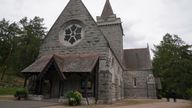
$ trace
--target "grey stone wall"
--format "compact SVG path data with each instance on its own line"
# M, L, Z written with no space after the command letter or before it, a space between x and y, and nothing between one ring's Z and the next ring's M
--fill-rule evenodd
M109 61L108 59L109 63L109 70L111 74L112 72L112 90L111 88L112 93L111 95L112 101L115 101L123 99L124 96L123 95L124 88L123 87L123 75L122 77L123 73L123 70L120 63L118 61L115 57L113 53L110 51L109 54Z
M112 74L108 71L100 71L99 74L99 82L98 89L99 87L98 92L98 102L101 103L112 103L111 93L112 91L111 92L112 87L111 89L112 81Z
M43 44L41 47L39 56L41 56L49 54L71 54L76 53L74 54L83 53L97 53L102 55L102 57L107 56L108 50L108 44L99 28L98 28L96 23L88 11L84 6L81 1L82 0L71 0L59 17L50 30L47 35L43 42ZM83 27L84 35L82 41L77 44L77 45L69 47L66 46L61 43L60 33L66 26L67 25L71 23L78 23L82 25Z
M105 20L100 17L97 17L97 24L102 31L106 37L110 45L110 46L113 50L116 56L122 64L123 54L123 32L121 23L121 19L120 18L116 18L116 15L113 15L108 18L106 19Z
M98 101L101 103L111 103L115 101L120 100L124 98L123 75L123 70L121 66L111 51L109 49L109 54L107 60L108 61L102 60L101 59L100 64L99 81L99 96Z
M123 73L124 81L124 89L125 97L128 98L156 98L156 92L155 81L153 81L149 82L149 76L153 74L152 73L150 70L145 70L141 71L126 71ZM134 86L134 78L136 78L136 86Z
M101 31L98 27L96 23L88 11L82 3L81 0L70 0L69 4L67 6L61 14L53 26L44 40L40 50L40 56L51 54L61 54L59 55L66 54L81 54L85 53L88 54L95 53L99 55L99 66L98 81L98 99L99 101L103 101L105 103L111 103L112 101L111 97L112 81L112 75L109 71L108 64L109 48L108 43L104 37L103 33ZM68 47L61 43L61 39L60 34L66 26L67 25L71 23L77 23L83 26L84 34L83 39L76 45Z

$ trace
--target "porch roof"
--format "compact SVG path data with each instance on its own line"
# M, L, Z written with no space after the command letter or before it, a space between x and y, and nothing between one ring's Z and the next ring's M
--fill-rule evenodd
M55 62L58 67L61 73L62 72L67 72L65 73L74 72L92 72L98 60L99 56L96 54L72 54L58 55L54 54L54 55L43 56L38 59L32 64L26 68L21 72L26 73L37 73L42 72L46 69L48 64L53 61Z
M54 59L56 62L61 72L92 72L97 62L98 58L98 56L93 54L75 54L71 55L54 55Z
M46 67L49 63L51 59L53 56L54 55L46 55L48 56L43 56L39 58L34 62L26 68L20 72L30 72L35 73L42 72Z

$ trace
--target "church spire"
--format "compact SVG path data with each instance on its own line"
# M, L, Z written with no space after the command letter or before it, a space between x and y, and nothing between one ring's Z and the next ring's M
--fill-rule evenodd
M101 15L101 18L106 18L112 15L114 15L111 5L109 1L110 0L106 0L106 1L103 11Z

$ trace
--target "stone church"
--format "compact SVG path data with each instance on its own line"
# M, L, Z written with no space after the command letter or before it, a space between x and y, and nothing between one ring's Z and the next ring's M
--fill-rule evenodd
M66 93L71 90L77 90L82 93L83 97L93 98L96 102L109 103L127 98L156 98L156 93L155 80L153 76L149 50L149 48L133 49L123 49L123 29L121 19L114 14L109 0L106 1L102 14L97 17L97 21L95 21L81 0L70 0L69 2L51 28L44 40L41 46L39 55L36 61L22 71L25 76L25 84L28 89L30 94L41 96L44 98L55 98L66 97Z

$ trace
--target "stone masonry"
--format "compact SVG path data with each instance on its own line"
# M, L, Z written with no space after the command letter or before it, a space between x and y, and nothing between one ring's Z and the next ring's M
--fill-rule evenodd
M94 91L96 91L95 100L99 103L111 103L115 101L121 100L125 98L156 98L156 93L155 84L153 74L151 70L150 61L149 49L144 50L145 59L139 56L143 54L143 50L140 52L129 53L131 52L126 53L123 49L123 31L121 19L116 17L116 16L113 12L110 2L107 0L103 10L102 15L97 17L97 23L93 18L81 0L70 0L67 5L53 25L45 38L41 47L39 56L35 62L42 58L46 58L46 56L51 56L54 62L56 56L77 55L81 56L88 55L92 56L96 55L98 56L98 60L96 64L94 64L95 71L98 78L94 79L95 85ZM64 76L72 71L65 72L58 69L55 73L59 74L61 78L63 74L63 80L67 80ZM56 84L54 88L60 92L60 84ZM56 68L62 65L61 67L66 68L61 64L65 64L59 61L59 66L56 61ZM26 74L31 74L27 67L23 72ZM66 81L67 84L62 86L70 85L70 81ZM80 81L76 81L77 86L80 86ZM33 64L28 67L36 68ZM148 68L142 68L144 63L147 67ZM66 43L65 40L70 40L70 43ZM70 76L70 80L74 80L72 76ZM78 75L83 76L79 71ZM45 64L45 68L50 65ZM40 70L38 74L34 74L36 75L41 74ZM66 94L64 93L55 93L58 94ZM129 59L135 57L137 59ZM46 69L43 69L46 73ZM92 73L92 70L88 72ZM134 69L131 68L133 65ZM65 86L64 88L68 90ZM65 59L62 61L65 62ZM40 62L40 64L44 64ZM65 90L62 92L66 92Z

